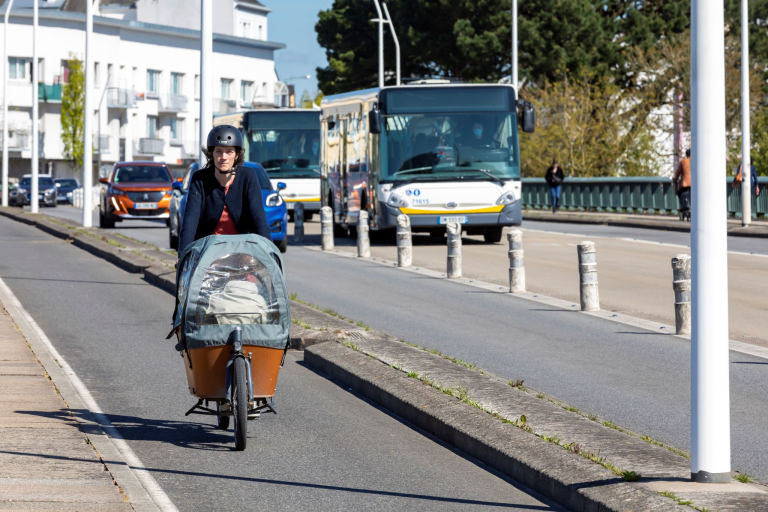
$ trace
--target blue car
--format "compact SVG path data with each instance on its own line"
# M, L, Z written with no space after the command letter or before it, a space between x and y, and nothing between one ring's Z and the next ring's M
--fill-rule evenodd
M264 209L270 231L270 238L282 253L287 251L287 227L288 219L287 206L280 194L281 190L285 188L285 183L279 182L275 190L272 185L266 172L260 164L247 162L242 165L251 168L256 172L262 191L262 197L264 204ZM178 207L174 208L172 198L171 215L169 233L169 241L171 248L178 249L178 236L180 232L187 196L187 188L189 184L191 174L199 169L198 164L193 164L183 182L174 182L172 186Z

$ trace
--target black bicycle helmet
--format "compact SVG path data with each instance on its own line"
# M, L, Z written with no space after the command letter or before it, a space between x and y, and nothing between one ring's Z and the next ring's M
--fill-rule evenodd
M207 139L207 146L210 150L216 146L221 146L242 148L243 144L241 132L236 127L229 125L220 125L213 128L209 133Z

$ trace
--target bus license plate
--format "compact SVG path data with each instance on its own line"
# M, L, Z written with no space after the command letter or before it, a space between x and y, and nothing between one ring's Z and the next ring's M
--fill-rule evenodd
M463 224L467 223L467 216L440 216L437 223L443 225L451 223L458 223Z
M134 209L143 209L145 210L150 209L157 209L157 203L135 203Z

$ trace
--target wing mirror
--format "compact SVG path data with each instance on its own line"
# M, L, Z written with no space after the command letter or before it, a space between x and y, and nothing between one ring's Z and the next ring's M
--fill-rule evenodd
M286 183L282 182L278 182L277 185L277 190L280 191L286 189L287 187Z
M533 105L529 102L525 100L518 100L517 109L518 107L518 117L522 119L522 127L524 132L529 133L533 133L535 130L535 115Z
M368 119L369 121L369 132L373 134L378 134L381 130L381 115L379 109L373 108L369 113Z

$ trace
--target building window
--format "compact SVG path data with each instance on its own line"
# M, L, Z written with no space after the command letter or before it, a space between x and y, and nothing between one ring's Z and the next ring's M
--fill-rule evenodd
M147 117L147 130L146 130L148 138L157 138L158 126L158 117L149 115Z
M258 27L258 39L264 39L263 30L263 25L259 24Z
M160 71L156 70L147 70L147 91L148 95L154 96L158 96L159 91Z
M251 23L248 21L242 21L240 22L241 28L241 36L246 38L251 36Z
M175 73L171 73L171 93L174 95L182 95L183 87L183 73L179 73L173 72Z
M194 76L194 94L195 98L199 98L200 96L200 77L197 73Z
M225 99L230 99L231 97L233 79L221 78L221 97Z
M240 95L241 103L246 104L252 103L253 95L253 90L254 82L250 81L241 81L241 86Z
M11 57L8 59L9 63L9 79L22 80L26 79L28 76L27 67L30 61L27 59L21 58Z
M170 121L170 138L172 142L177 142L182 139L183 127L183 119L171 118Z
M94 82L93 82L97 88L100 82L100 63L98 62L94 62Z

